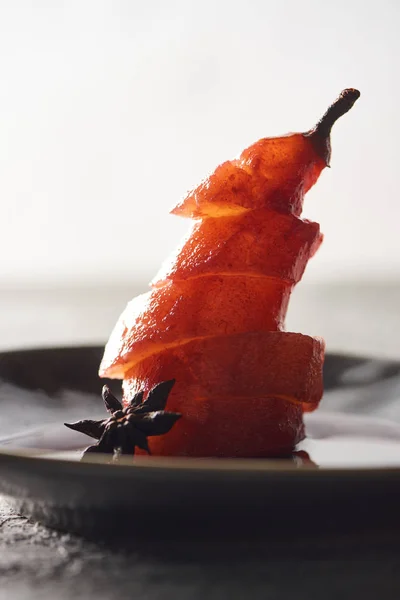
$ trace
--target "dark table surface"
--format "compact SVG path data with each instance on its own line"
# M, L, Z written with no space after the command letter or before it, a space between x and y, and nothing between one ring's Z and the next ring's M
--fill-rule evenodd
M364 550L342 544L334 549L323 541L315 547L314 552L303 555L300 549L282 548L254 557L254 548L244 546L236 548L227 555L223 547L211 549L206 547L188 548L164 548L152 555L138 549L108 548L102 545L48 530L15 514L2 505L0 509L1 528L0 549L0 598L16 600L94 599L103 600L136 598L146 600L166 599L183 600L241 599L248 596L257 599L291 599L306 600L325 598L397 599L400 594L400 552L396 544L382 543L381 547L369 548L367 537Z

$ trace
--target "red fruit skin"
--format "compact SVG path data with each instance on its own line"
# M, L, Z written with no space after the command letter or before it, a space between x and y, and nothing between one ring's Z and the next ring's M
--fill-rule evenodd
M254 458L288 456L294 447L305 438L302 406L277 398L261 398L254 397L240 399L222 398L196 399L196 409L202 416L202 420L186 420L180 419L168 435L148 438L152 455L161 456L212 457L239 458Z
M316 408L322 395L322 373L324 346L322 341L300 334L281 332L258 332L222 336L193 341L151 356L136 365L125 376L123 385L124 397L128 399L139 390L147 392L159 381L175 378L176 382L168 401L168 409L182 413L183 417L170 433L161 440L151 440L151 449L154 454L205 456L266 456L271 454L275 448L278 454L295 446L303 435L302 418L304 407L311 411ZM224 427L224 441L220 441L220 427ZM196 440L202 431L203 441Z
M190 340L219 335L250 331L277 331L283 327L292 286L282 281L261 277L255 277L214 275L206 277L177 282L169 282L165 285L139 297L129 304L119 320L107 344L101 366L101 373L108 377L123 377L126 370L153 354L186 342Z
M195 222L185 241L163 266L152 282L153 286L163 286L168 280L177 281L213 274L230 274L276 278L294 285L300 281L310 257L316 252L322 241L322 235L318 224L300 219L292 215L285 215L261 208L235 217L209 218Z
M228 161L221 165L180 203L172 210L172 214L193 218L216 217L234 215L245 211L266 208L287 214L301 215L304 194L314 185L326 164L325 160L319 155L309 136L302 134L291 134L276 138L263 138L242 152L238 160Z

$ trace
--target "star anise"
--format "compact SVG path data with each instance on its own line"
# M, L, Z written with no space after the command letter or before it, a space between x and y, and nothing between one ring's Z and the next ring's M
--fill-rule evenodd
M136 447L146 451L150 455L147 437L166 434L181 416L181 414L167 411L165 409L169 394L176 380L169 380L161 383L152 388L145 399L142 391L135 394L124 409L121 403L111 392L107 385L103 386L102 395L107 411L112 415L108 418L100 421L84 420L73 423L64 423L68 428L78 431L99 440L97 444L88 447L84 452L82 460L91 452L113 454L113 461L117 460L122 455L134 455Z

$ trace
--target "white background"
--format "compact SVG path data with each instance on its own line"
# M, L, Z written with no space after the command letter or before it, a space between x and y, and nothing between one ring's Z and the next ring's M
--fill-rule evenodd
M308 269L305 280L400 279L399 110L400 2L349 0L213 1L55 0L0 0L0 195L1 201L0 286L117 283L149 280L188 227L187 221L168 215L169 208L214 167L260 137L310 128L343 87L358 87L363 94L351 112L334 127L332 166L307 197L304 216L319 221L327 239Z

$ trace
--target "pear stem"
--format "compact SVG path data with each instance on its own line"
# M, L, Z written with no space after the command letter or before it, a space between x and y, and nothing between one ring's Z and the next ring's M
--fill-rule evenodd
M315 134L323 138L327 138L330 134L333 125L337 120L339 118L350 110L356 101L360 97L360 93L357 89L349 88L342 91L338 98L331 105L310 133Z

